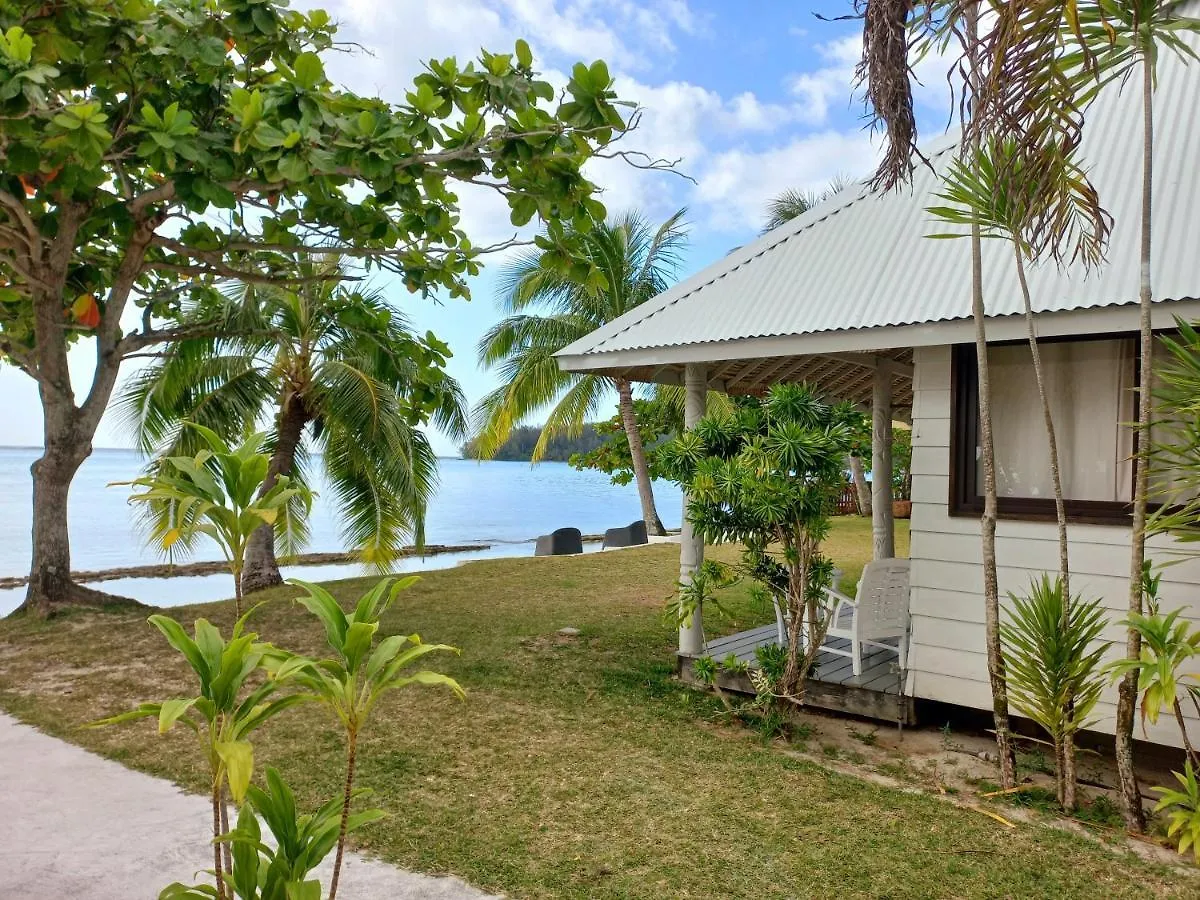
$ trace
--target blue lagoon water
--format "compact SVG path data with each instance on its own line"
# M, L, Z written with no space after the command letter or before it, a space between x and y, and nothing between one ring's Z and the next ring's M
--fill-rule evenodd
M479 462L457 459L439 460L440 486L427 514L426 543L491 545L489 550L404 560L404 570L449 567L469 558L531 554L533 538L559 527L573 526L588 534L623 525L641 517L635 486L614 486L603 473L575 470L564 463ZM158 563L162 559L137 529L136 510L128 504L129 487L107 487L111 482L136 478L143 463L136 451L98 449L84 464L72 485L69 506L73 569L89 571ZM0 576L26 575L30 559L31 491L30 465L41 453L35 449L0 448ZM229 575L167 579L141 578L104 582L103 589L162 607L223 598L231 594ZM315 552L344 550L337 520L318 479L308 550ZM675 485L659 482L654 489L658 510L667 527L679 527L681 516L681 494ZM363 574L362 566L340 565L296 568L287 572L309 580L322 580ZM24 596L24 588L0 592L0 616L14 609ZM196 560L221 559L215 545L197 548Z

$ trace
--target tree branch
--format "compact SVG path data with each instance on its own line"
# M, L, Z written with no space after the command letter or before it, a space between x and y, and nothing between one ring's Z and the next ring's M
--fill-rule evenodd
M0 339L0 356L5 357L27 375L36 381L40 381L40 376L37 369L37 364L34 356L28 349L12 344L8 339Z
M42 244L40 232L21 201L9 192L0 189L0 205L8 210L9 215L21 228L25 233L30 250L30 254L36 259L41 257L40 251Z

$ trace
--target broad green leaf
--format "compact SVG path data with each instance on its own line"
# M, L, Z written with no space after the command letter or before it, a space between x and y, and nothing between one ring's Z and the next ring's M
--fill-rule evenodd
M214 743L214 748L224 767L232 798L239 805L243 802L253 774L253 748L249 741L222 741Z
M199 698L192 698L167 700L162 703L159 714L158 725L160 734L166 733L180 717L186 714L197 702Z

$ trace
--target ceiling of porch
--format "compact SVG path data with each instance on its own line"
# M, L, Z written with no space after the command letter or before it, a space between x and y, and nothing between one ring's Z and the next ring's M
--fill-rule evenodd
M831 399L870 406L875 371L880 361L892 370L893 407L910 409L913 395L912 372L913 352L911 348L899 348L875 353L838 353L777 357L766 357L713 361L706 364L710 387L734 395L755 395L763 393L773 384L784 382L804 382L814 386ZM667 364L607 370L604 374L641 382L683 384L684 364Z

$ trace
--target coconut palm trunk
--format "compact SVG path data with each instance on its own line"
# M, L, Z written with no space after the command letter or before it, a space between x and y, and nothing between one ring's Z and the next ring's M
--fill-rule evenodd
M872 516L872 499L870 485L865 476L865 469L862 457L851 455L847 460L857 497L859 512L861 516L868 517Z
M543 460L551 439L557 435L577 436L616 389L622 426L628 442L642 510L648 533L658 535L666 533L655 507L646 451L637 424L631 384L627 379L562 371L555 357L561 350L665 291L673 282L686 236L682 209L656 228L634 211L613 217L578 236L581 264L564 273L558 253L534 249L518 257L502 274L497 302L508 315L489 329L478 344L480 366L495 371L501 384L482 399L474 412L473 452L481 459L493 458L517 425L544 412L545 420L530 462Z
M302 441L304 429L310 418L299 393L289 391L283 397L277 419L276 441L267 474L260 491L260 497L272 488L280 475L292 476L295 468L296 455ZM243 593L250 593L283 583L276 555L275 529L269 525L263 525L254 532L248 544L240 584Z
M1153 60L1150 54L1142 51L1143 150L1140 255L1140 312L1139 363L1142 382L1138 395L1138 434L1146 441L1151 420L1151 395L1149 383L1153 362L1152 300L1152 219L1154 119L1153 114ZM1138 692L1136 671L1130 670L1120 682L1118 693L1115 751L1123 813L1127 828L1137 832L1145 831L1146 820L1137 781L1133 755L1133 734ZM1143 586L1149 478L1149 459L1145 453L1136 453L1135 461L1128 606L1130 617L1143 613ZM1140 632L1131 627L1127 629L1126 656L1130 659L1138 659L1141 652Z
M320 466L346 549L355 550L364 563L387 568L408 544L423 542L425 511L436 484L437 461L420 426L429 420L455 438L466 433L461 389L443 370L448 349L430 335L420 339L379 291L347 287L337 258L306 262L300 272L308 279L297 290L231 284L225 299L231 328L215 337L179 342L159 361L137 374L122 396L123 414L142 449L156 455L190 455L196 437L178 423L189 420L232 439L268 416L272 422L266 443L271 458L261 492L265 495L283 475L302 483L310 460ZM246 547L239 589L247 594L281 582L276 553L296 554L306 538L305 522L288 508L274 525L257 528ZM185 310L185 319L212 315L205 309Z
M656 509L653 493L653 487L644 445L636 421L631 383L625 379L617 379L620 413L623 427L629 444L632 464L639 495L643 518L649 535L664 536L666 531Z

